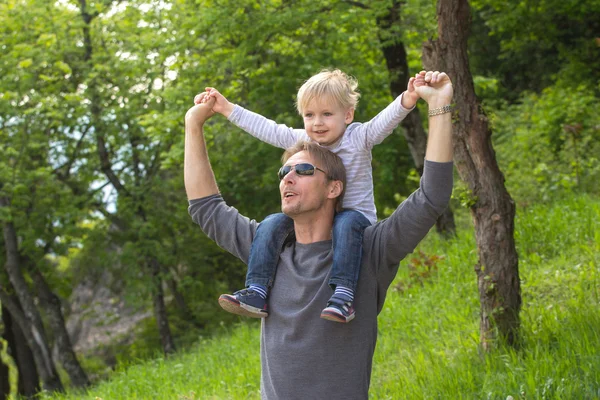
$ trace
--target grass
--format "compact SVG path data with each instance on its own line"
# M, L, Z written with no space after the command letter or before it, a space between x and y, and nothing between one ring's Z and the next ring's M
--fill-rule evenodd
M482 353L479 346L479 307L476 280L473 268L477 260L474 237L466 215L462 215L458 237L446 242L433 233L420 245L421 259L433 260L425 272L417 254L405 260L379 319L379 338L375 356L370 395L370 399L507 399L510 395L515 399L600 399L600 232L597 228L600 212L600 200L587 196L574 196L549 205L536 205L518 211L515 234L520 258L520 271L523 302L521 314L523 345L520 350L501 347L489 353ZM120 369L107 381L98 384L85 393L71 392L43 399L258 399L260 375L259 354L259 324L246 321L224 331L223 335L202 341L190 351L165 360L161 358Z

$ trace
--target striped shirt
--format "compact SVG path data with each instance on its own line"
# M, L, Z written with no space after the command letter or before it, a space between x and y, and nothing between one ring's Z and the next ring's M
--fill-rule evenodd
M384 141L412 109L405 109L401 104L402 94L371 120L365 123L350 123L340 141L331 146L322 146L339 155L346 169L347 179L345 196L343 202L343 208L358 210L373 224L377 221L376 208L374 200L372 168L372 147ZM283 149L287 149L301 140L312 141L304 129L295 129L279 124L260 115L236 105L228 119L242 129L262 141Z

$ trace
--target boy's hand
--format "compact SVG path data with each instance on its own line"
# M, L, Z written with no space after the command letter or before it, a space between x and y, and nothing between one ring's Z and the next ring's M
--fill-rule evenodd
M212 111L219 113L228 118L234 108L234 104L229 102L223 95L214 88L210 87L206 87L204 94L207 94L203 98L203 102L205 103L212 99L216 100L213 107L212 106ZM201 94L198 94L194 100L196 104L199 104L197 100Z
M420 97L416 90L415 85L414 87L415 77L410 78L408 83L407 90L403 93L402 100L402 106L407 109L413 108L416 104Z
M453 96L453 87L449 77L446 73L437 71L422 71L415 75L414 86L418 95L427 102L430 108L436 108L451 104Z

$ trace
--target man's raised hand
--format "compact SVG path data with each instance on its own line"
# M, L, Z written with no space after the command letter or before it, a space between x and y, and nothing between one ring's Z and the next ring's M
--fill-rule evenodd
M416 90L420 97L424 99L429 104L430 108L440 107L451 103L453 95L453 87L449 77L446 73L437 71L422 71L415 75L414 85Z
M216 113L212 110L216 101L216 100L212 98L204 99L209 95L205 92L195 95L194 101L195 105L187 111L185 118L186 124L196 124L201 126L211 117Z

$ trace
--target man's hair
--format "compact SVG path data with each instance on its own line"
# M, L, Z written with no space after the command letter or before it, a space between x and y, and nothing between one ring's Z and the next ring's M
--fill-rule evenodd
M297 100L296 104L298 112L302 115L303 110L307 108L312 100L319 99L335 102L344 109L356 109L360 95L356 90L358 86L357 80L338 69L330 70L326 69L308 79L300 88L297 95Z
M342 205L346 187L346 170L340 157L336 154L314 142L300 141L285 151L282 157L282 163L286 163L291 156L302 151L306 151L312 160L316 163L318 167L323 169L326 173L328 181L337 180L342 182L342 190L340 194L336 199L335 206L335 211L339 213L343 209Z

